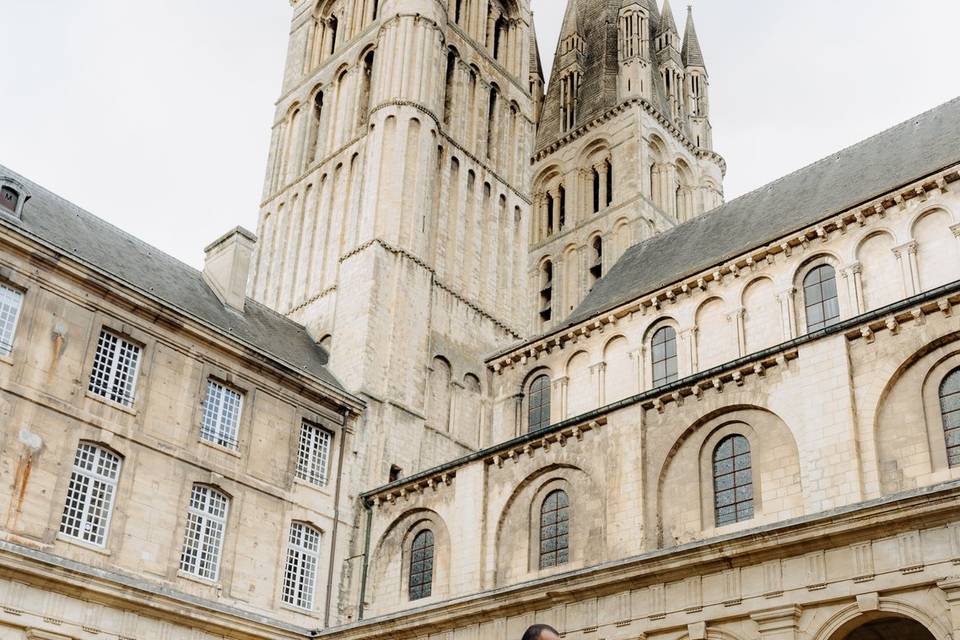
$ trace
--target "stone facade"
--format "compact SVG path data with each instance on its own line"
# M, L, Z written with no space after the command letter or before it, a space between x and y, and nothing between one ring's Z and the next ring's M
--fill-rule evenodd
M569 640L946 640L960 637L960 128L959 99L723 205L724 160L713 150L707 67L690 14L682 40L668 1L570 0L546 93L528 1L515 0L294 0L290 44L256 235L237 228L208 246L203 272L188 268L0 166L0 483L0 637L4 640L247 640L273 638L484 640L518 637L534 621L552 624Z

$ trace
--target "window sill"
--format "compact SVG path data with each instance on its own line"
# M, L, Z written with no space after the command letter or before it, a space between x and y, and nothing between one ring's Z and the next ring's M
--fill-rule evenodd
M282 610L301 615L310 616L315 616L317 612L315 607L307 609L308 608L301 608L284 602L280 602L279 608Z
M207 579L185 571L181 569L177 569L177 577L202 585L219 590L222 589L222 584L215 580Z
M294 486L300 486L321 493L326 496L330 497L332 495L329 489L330 487L329 481L323 485L318 485L298 477L294 476L293 480Z
M66 543L70 545L108 557L112 557L112 552L105 547L101 547L94 544L83 541L58 532L56 540Z
M85 393L86 398L94 401L132 416L137 416L138 414L136 409L111 400L98 395L88 390Z
M205 440L201 438L198 442L202 445L219 452L224 453L233 457L240 459L242 456L239 450Z

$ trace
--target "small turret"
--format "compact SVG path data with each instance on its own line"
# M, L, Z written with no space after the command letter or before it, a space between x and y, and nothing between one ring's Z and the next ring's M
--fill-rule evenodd
M650 0L623 0L618 15L618 52L619 74L618 90L621 98L640 96L650 99L651 91L651 41L653 33L653 19L650 8Z
M666 99L670 117L676 120L681 120L683 116L684 67L681 58L679 46L679 35L670 5L669 0L665 0L656 39L657 61L663 84L663 92Z
M687 115L689 129L691 137L698 147L712 150L712 129L709 118L709 82L702 51L695 28L691 7L688 11L681 57L685 72L684 95L684 109Z
M582 81L586 48L579 22L578 0L570 0L567 7L560 35L559 46L555 63L558 71L560 98L561 129L566 132L575 126L578 114L579 91Z

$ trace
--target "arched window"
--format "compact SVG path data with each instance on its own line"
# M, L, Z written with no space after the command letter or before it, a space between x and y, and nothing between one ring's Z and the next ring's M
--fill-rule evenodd
M602 238L599 236L593 240L592 247L593 255L589 269L592 284L594 284L602 277L603 261L603 243Z
M948 463L950 467L960 466L960 369L956 369L947 375L941 385L939 394L948 458Z
M411 601L430 597L432 593L433 570L434 560L434 536L432 530L423 530L415 536L411 549L409 577L409 597Z
M364 56L361 74L361 84L359 98L358 128L362 129L366 127L369 117L371 105L371 85L374 62L374 52L370 51Z
M314 97L311 121L309 130L307 162L311 164L319 159L318 155L321 148L319 141L321 135L320 130L321 121L323 113L323 105L324 95L323 91L318 91Z
M654 388L676 381L678 376L677 338L675 330L671 327L665 326L658 330L654 335L651 342L651 348L653 383Z
M558 190L559 207L558 226L558 230L562 231L564 229L566 222L566 194L564 186L561 184Z
M715 523L717 527L749 520L754 516L751 454L749 441L743 435L735 435L726 438L720 442L713 454L713 475L715 502Z
M592 170L593 205L593 212L595 213L600 211L601 206L600 177L598 170L594 167Z
M338 28L338 20L336 16L331 16L327 22L328 52L331 56L335 52L337 44Z
M608 159L605 164L606 164L606 206L611 206L613 199L613 179L612 162Z
M501 55L503 48L502 43L507 27L507 20L501 15L496 21L494 25L493 42L493 58L498 61L502 62Z
M61 534L99 547L104 547L109 528L121 465L121 459L110 451L89 443L81 442L76 453L60 527Z
M456 69L457 55L453 49L448 51L446 72L445 79L445 97L443 122L450 125L453 103L453 96L455 73Z
M454 0L454 19L455 23L459 25L461 21L462 12L463 4L463 0Z
M804 297L806 324L808 333L820 330L834 324L840 317L835 270L831 265L821 265L810 271L804 279Z
M308 611L314 608L316 584L320 559L320 548L321 532L313 527L301 522L293 522L289 531L286 563L284 576L282 598L284 603Z
M203 485L193 485L187 512L187 522L180 564L180 571L208 580L216 581L218 577L230 499L216 489Z
M540 568L545 569L565 565L569 560L569 497L563 490L556 490L549 494L541 507L540 528Z
M551 321L552 313L553 281L553 267L551 261L546 261L541 269L540 284L540 303L539 314L542 321L547 322Z
M551 382L549 376L545 375L541 375L530 384L528 396L528 431L533 432L547 428L550 424L551 402Z
M495 144L494 133L496 130L496 117L498 105L498 87L495 85L491 85L490 89L488 111L487 126L487 158L493 158Z

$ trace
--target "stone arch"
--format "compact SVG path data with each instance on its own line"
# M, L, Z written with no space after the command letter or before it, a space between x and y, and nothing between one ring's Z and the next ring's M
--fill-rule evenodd
M675 162L676 172L676 181L674 194L675 200L675 206L677 221L681 223L688 221L693 217L695 212L694 203L694 192L695 180L694 173L689 164L682 158L677 158Z
M417 508L406 511L394 519L379 538L373 548L368 574L369 584L367 593L373 610L382 611L393 609L409 601L408 587L410 548L416 535L427 528L434 533L434 559L433 594L422 602L427 603L440 600L449 594L451 545L449 530L443 517L433 509Z
M913 621L923 626L935 640L951 640L952 636L947 625L936 616L927 611L900 599L890 598L880 598L878 610L864 614L856 604L852 604L839 610L815 632L811 632L811 640L845 640L849 634L865 624L887 618L898 618Z
M894 253L896 238L892 232L885 228L873 230L863 236L857 244L855 255L861 271L861 279L865 311L875 310L903 298L905 293L903 277L898 260Z
M442 431L448 431L450 424L451 385L453 378L453 371L449 360L440 354L433 358L428 374L427 412L428 424Z
M942 207L934 207L926 210L916 216L911 223L910 230L911 239L916 243L917 278L919 287L918 292L931 290L960 278L960 259L958 259L960 245L952 230L954 218L950 211Z
M563 305L560 316L565 317L579 304L580 300L581 283L580 280L581 275L580 268L579 251L576 245L570 244L563 250L562 257L562 265Z
M678 378L689 373L682 368L682 360L680 352L680 325L673 316L665 315L654 320L646 329L643 336L644 369L643 378L647 381L645 387L650 388L657 386L654 371L653 339L660 330L666 327L672 328L676 339L676 362Z
M567 492L571 509L570 559L568 564L558 570L578 568L595 563L605 556L605 538L603 530L605 507L602 490L588 473L576 465L565 463L556 463L534 471L518 483L501 510L494 539L495 586L515 584L540 574L539 565L534 560L539 542L539 524L537 514L544 498L555 489L560 488Z
M697 354L697 370L703 371L736 359L738 355L738 345L735 325L730 320L729 311L723 298L718 296L712 296L700 304L695 315Z
M612 228L612 235L613 239L611 256L614 262L621 257L632 244L630 221L626 218L620 218L614 224Z
M761 276L750 281L743 289L741 296L741 306L743 310L744 344L744 355L755 353L772 346L781 343L784 339L780 309L773 280L769 277Z
M480 377L473 373L468 372L463 377L461 395L461 399L458 405L458 418L452 426L455 435L459 441L469 444L474 447L479 447L483 420L482 385Z
M878 397L873 416L874 431L873 435L881 493L887 495L960 476L960 468L949 468L939 397L939 386L945 376L960 365L960 332L953 332L923 346L904 358L899 365L877 373L877 377L886 381Z
M677 432L669 449L654 455L654 469L659 469L656 491L656 509L661 546L672 546L700 539L714 529L712 517L713 477L703 460L710 459L712 449L722 438L735 433L745 435L751 443L754 490L756 509L753 520L731 527L746 528L802 515L802 493L799 450L792 431L776 413L758 404L741 403L722 407L707 412L686 428ZM691 491L691 478L697 478L696 490Z
M565 367L565 375L567 379L567 404L564 418L575 417L596 408L597 402L594 388L590 357L589 353L583 349L573 354L568 360Z
M806 308L807 304L805 288L806 280L811 271L823 265L827 265L833 268L837 290L840 318L848 317L859 313L856 308L851 308L852 304L847 295L843 294L840 286L842 277L840 266L842 263L838 255L829 251L821 251L803 261L793 273L793 285L795 308L794 317L790 319L797 329L797 334L805 334L809 332L807 328L808 321Z
M609 339L604 346L603 352L604 372L604 397L601 404L609 404L629 397L639 392L637 381L634 358L631 354L631 346L627 338L621 333Z

